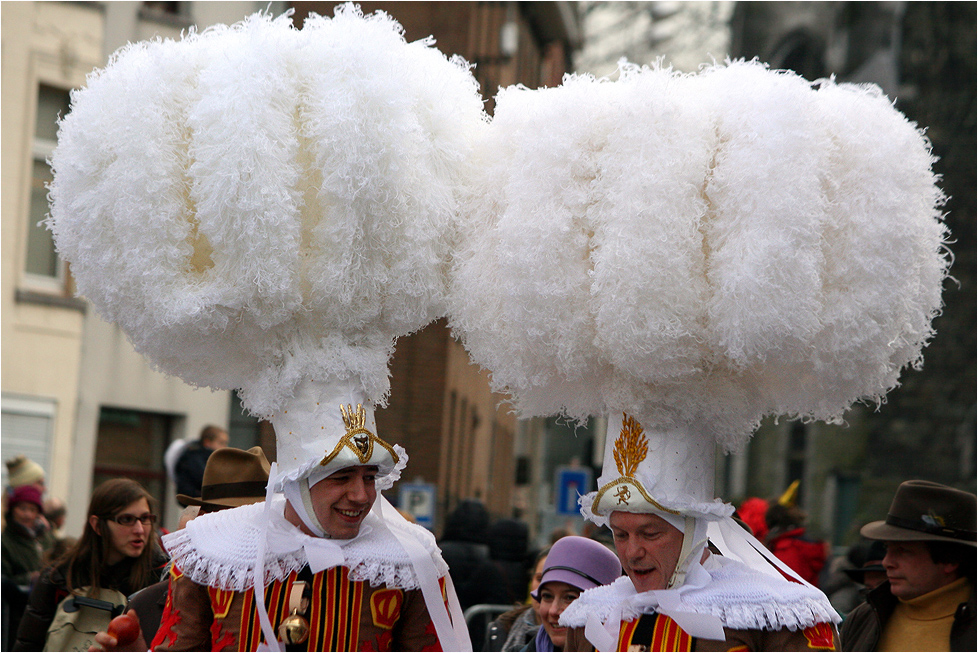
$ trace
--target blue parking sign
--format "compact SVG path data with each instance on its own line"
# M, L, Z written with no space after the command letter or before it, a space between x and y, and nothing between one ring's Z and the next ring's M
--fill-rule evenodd
M400 509L412 515L418 524L429 529L433 529L435 513L435 485L426 483L402 483L399 487L398 501Z
M556 500L556 514L561 515L579 515L578 496L585 494L591 490L592 474L591 469L579 467L561 467L557 469L556 480L557 495Z

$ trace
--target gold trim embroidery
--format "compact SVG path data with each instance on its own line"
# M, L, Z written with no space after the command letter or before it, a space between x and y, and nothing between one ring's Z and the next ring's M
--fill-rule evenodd
M350 404L346 406L340 405L342 418L347 430L332 451L320 461L319 466L326 466L338 455L343 447L348 447L354 452L361 464L365 464L372 458L375 444L379 445L389 453L395 466L400 459L390 444L379 438L365 427L366 414L362 404L358 404L355 412Z
M636 478L623 476L602 486L598 491L592 504L591 509L592 513L599 516L598 507L604 494L616 487L628 489L625 484L629 484L636 489L646 501L660 511L676 515L681 515L679 511L667 508L659 503L648 494L641 483ZM614 496L619 499L619 504L631 505L627 500L631 498L630 493L623 501L620 489Z

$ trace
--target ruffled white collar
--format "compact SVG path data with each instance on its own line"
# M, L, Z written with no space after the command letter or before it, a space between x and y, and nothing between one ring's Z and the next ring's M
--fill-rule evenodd
M792 630L803 629L819 623L837 623L842 620L822 592L814 588L759 572L736 560L710 555L704 563L691 566L686 585L675 590L637 593L628 577L621 577L612 584L587 590L561 614L560 624L571 627L585 627L591 614L604 624L614 617L623 621L630 621L653 610L674 617L683 626L683 615L713 615L724 628L739 629L778 630L785 628Z
M186 528L163 537L163 541L176 566L194 582L231 591L243 591L253 586L260 537L267 535L265 554L265 582L279 581L308 564L316 571L337 566L349 567L349 579L401 589L418 589L420 583L409 555L389 529L397 528L420 543L429 554L439 575L446 575L449 569L441 556L432 534L422 527L406 523L394 525L383 522L374 509L366 517L356 538L348 540L330 540L308 536L284 518L285 498L274 496L266 512L264 502L201 516L189 522Z

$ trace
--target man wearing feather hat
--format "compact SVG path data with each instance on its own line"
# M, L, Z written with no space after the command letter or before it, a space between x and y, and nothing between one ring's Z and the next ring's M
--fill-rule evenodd
M733 547L761 546L746 534L730 530L730 506L696 494L695 485L711 486L692 479L699 462L693 448L657 444L649 439L638 422L625 414L618 437L611 439L599 490L582 498L582 513L593 522L610 526L625 576L611 585L587 591L562 614L561 623L572 628L566 650L597 650L700 651L757 650L805 651L837 649L836 614L822 593L801 580L776 573L775 567L762 558L752 566L733 558L719 555L706 536L711 523L727 529L715 531ZM655 457L663 462L657 471L650 458ZM650 443L659 450L649 452Z
M377 492L398 478L408 459L403 449L376 437L372 409L324 400L324 384L306 383L287 409L272 419L278 434L278 471L273 470L272 487L280 492L262 503L201 516L165 539L173 559L169 595L161 624L152 644L152 650L260 650L283 643L288 650L439 650L467 645L452 625L445 607L447 568L430 533L403 520ZM99 642L108 649L117 649L115 639L100 635Z

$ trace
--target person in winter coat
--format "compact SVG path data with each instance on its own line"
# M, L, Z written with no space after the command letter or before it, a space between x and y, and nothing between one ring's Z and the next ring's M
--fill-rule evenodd
M532 594L539 603L539 614L542 624L533 640L521 650L528 651L563 651L567 640L568 628L559 624L560 615L583 591L612 583L622 575L622 567L616 554L599 542L579 536L566 536L556 542L548 554L540 584Z
M537 553L530 571L528 589L528 600L519 606L502 614L488 625L482 651L521 651L535 636L538 628L541 624L539 617L539 604L532 595L541 582L546 559L551 547L547 547Z
M195 497L200 495L204 473L208 459L214 451L229 446L229 434L223 429L213 425L208 425L202 430L199 439L188 444L182 451L176 461L174 468L174 473L178 495ZM188 505L178 496L178 503L184 506Z
M812 539L806 533L805 525L806 515L801 509L794 505L786 506L779 502L772 502L766 514L766 522L769 529L765 543L775 556L815 587L819 587L819 577L828 557L828 545L825 541Z
M2 572L4 577L20 585L28 586L37 579L41 565L41 547L36 526L43 509L39 490L33 484L16 488L10 498L2 536Z
M488 541L489 513L482 502L470 499L462 501L448 516L442 537L438 543L445 561L448 565L463 610L477 604L488 603L506 603L507 594L501 575L490 562Z
M7 616L3 636L4 650L9 650L26 605L30 586L37 580L42 564L42 548L39 537L38 520L42 507L40 491L33 484L17 487L10 497L5 517L5 525L2 532L2 555L3 599L4 611Z
M527 525L517 520L509 519L500 519L489 528L488 539L490 559L498 573L504 578L505 600L500 603L520 603L526 599L527 585L529 531Z
M887 549L882 561L888 580L869 592L866 602L857 607L846 617L841 630L842 651L894 651L898 650L941 651L973 651L977 649L975 581L976 559L976 498L974 494L932 482L915 480L902 483L898 488L885 520L866 524L860 531L863 536L885 542Z

